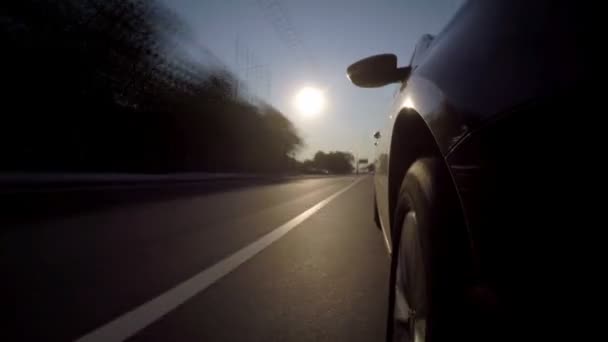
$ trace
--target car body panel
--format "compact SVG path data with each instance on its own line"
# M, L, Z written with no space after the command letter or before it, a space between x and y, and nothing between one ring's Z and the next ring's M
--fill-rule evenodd
M547 1L541 1L532 3L515 1L470 1L464 5L442 32L434 38L426 35L421 38L411 59L412 73L395 98L377 146L377 159L375 183L381 220L385 234L390 242L390 231L389 174L391 158L400 158L390 153L396 148L391 145L395 123L404 108L410 108L420 115L433 135L436 144L452 173L480 167L476 163L461 164L458 158L447 158L473 133L517 107L537 99L568 93L568 89L579 82L584 74L583 63L576 41L576 25L571 25L576 19L567 6ZM469 186L460 183L461 177L455 179L457 189ZM463 207L474 205L463 200Z

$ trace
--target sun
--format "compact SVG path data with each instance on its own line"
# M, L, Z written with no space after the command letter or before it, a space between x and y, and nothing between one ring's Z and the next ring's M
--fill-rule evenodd
M322 91L316 88L312 87L303 87L297 94L295 100L295 104L297 109L303 114L307 116L315 116L321 112L325 105L325 100L324 95Z

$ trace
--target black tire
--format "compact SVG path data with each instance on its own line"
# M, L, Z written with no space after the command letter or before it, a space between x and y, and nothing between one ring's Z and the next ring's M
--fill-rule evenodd
M471 337L466 332L466 290L470 280L470 246L458 200L449 174L441 160L430 158L424 158L416 161L408 170L401 185L393 223L393 250L389 294L389 308L387 330L387 341L414 341L414 335L418 333L421 341L455 341L462 337Z

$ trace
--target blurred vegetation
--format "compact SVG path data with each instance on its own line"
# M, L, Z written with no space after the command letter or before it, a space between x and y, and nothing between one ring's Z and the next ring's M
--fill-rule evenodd
M312 160L306 160L302 162L300 167L303 172L317 174L343 174L352 173L353 171L354 156L348 152L336 151L328 152L318 151Z
M238 81L208 50L196 43L192 34L176 15L155 1L139 0L25 0L3 2L0 14L0 31L3 47L0 57L0 70L2 77L2 116L0 126L1 171L138 172L154 173L196 171L278 172L296 168L297 164L291 156L302 143L290 121L276 109L263 103L251 103L237 96Z

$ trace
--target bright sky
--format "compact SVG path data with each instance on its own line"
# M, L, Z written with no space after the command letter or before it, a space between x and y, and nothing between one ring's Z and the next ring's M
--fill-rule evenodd
M214 0L163 0L168 6L174 8L194 32L197 41L206 46L218 57L258 95L279 109L293 122L306 144L296 157L300 159L310 158L318 150L335 150L350 151L360 158L373 158L373 133L385 123L396 86L374 89L361 89L350 84L345 75L346 66L357 60L374 54L390 52L397 54L401 65L408 63L418 38L425 33L437 34L464 1L462 0ZM296 106L296 95L304 87L312 87L324 91L325 103L321 112L314 115L304 115ZM270 93L267 86L266 75L270 75Z

